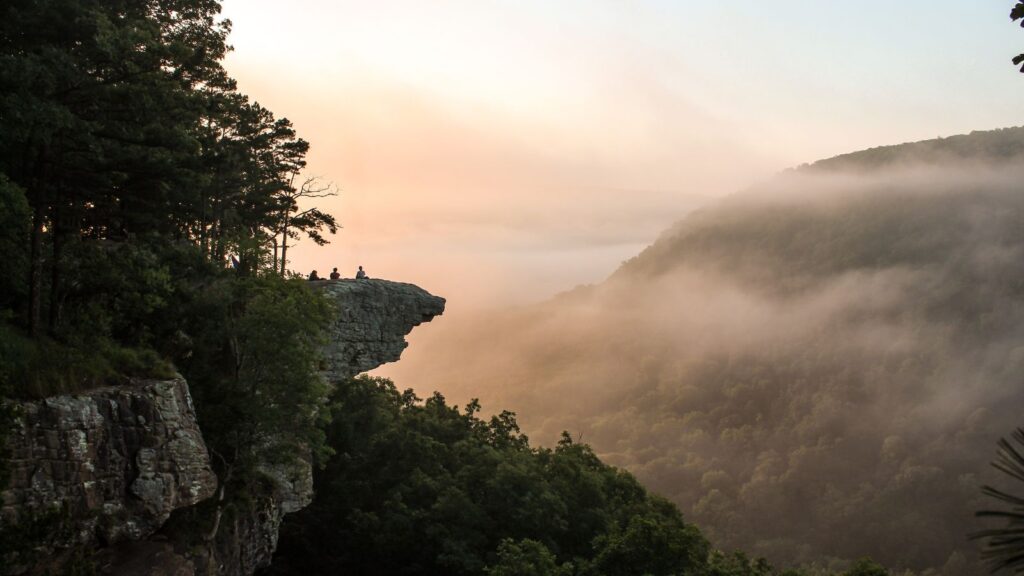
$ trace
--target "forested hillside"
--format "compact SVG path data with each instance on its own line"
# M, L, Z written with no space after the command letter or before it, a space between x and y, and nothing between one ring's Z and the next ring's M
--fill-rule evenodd
M638 574L704 576L824 576L837 573L821 570L783 570L739 552L725 553L714 549L696 526L684 520L676 506L643 488L633 475L603 463L590 448L563 432L554 449L531 447L511 412L483 418L480 403L472 402L461 410L436 393L423 401L410 390L400 392L390 380L362 377L340 385L330 399L331 423L327 428L327 443L336 453L316 475L317 497L309 507L287 518L282 528L280 548L267 575L358 573L363 575L432 574L504 576L634 576ZM887 576L887 570L865 558L842 572L842 576Z
M953 576L980 573L970 533L996 440L1019 425L1024 361L1024 194L1021 190L1024 129L1017 128L864 151L798 168L691 214L599 286L579 288L542 305L474 319L474 326L447 323L406 360L401 372L421 374L423 384L458 398L473 396L518 411L530 436L550 443L562 428L577 431L606 460L634 472L643 484L673 500L719 546L740 548L784 564L820 563L871 555L887 565Z
M298 201L303 192L299 178L309 146L289 124L236 90L235 83L222 66L230 23L219 19L220 3L213 0L155 0L142 2L13 0L0 7L0 244L5 265L0 278L0 392L7 399L37 398L126 383L130 377L172 377L176 370L186 376L220 483L217 502L192 512L186 527L198 550L215 545L221 513L262 490L256 469L268 460L283 461L323 449L316 406L326 391L316 370L327 306L299 280L287 279L286 245L302 236L320 242L338 227L333 217ZM7 514L0 523L0 567L61 559L38 557L59 535L60 510L37 510L13 524ZM9 425L2 419L0 442ZM87 552L62 550L73 557Z

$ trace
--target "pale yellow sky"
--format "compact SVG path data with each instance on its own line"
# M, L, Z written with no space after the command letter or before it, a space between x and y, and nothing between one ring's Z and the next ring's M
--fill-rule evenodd
M790 165L860 148L1021 123L1017 100L1023 85L1006 61L1024 41L999 2L909 0L899 5L873 0L857 4L784 0L776 3L712 1L394 2L226 0L225 15L235 23L227 66L243 91L281 116L289 117L312 146L308 171L338 184L342 195L323 203L345 227L322 249L305 242L292 253L294 270L326 272L335 265L347 276L361 263L373 276L417 283L449 299L449 311L534 301L581 283L599 282L623 260L637 253L670 224L705 199L726 194Z

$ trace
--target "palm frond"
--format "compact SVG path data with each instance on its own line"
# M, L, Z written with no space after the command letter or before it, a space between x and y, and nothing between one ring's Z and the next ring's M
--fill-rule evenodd
M989 486L983 486L982 493L992 499L1009 507L977 511L976 517L1003 520L1003 526L978 531L970 535L971 539L986 541L981 555L988 563L993 574L1005 570L1015 574L1024 574L1024 497ZM1024 428L1017 428L1009 439L999 439L996 459L991 465L1014 480L1024 483ZM1020 9L1020 17L1024 17L1024 3L1020 3L1014 10Z

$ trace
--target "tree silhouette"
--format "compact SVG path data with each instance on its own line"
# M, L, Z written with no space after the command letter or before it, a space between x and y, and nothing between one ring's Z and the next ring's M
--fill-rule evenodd
M983 486L983 493L1008 506L992 510L977 511L977 517L995 518L1004 520L1003 526L978 532L971 538L987 540L982 556L991 563L992 573L1005 569L1010 570L1015 574L1024 574L1024 497L1011 494L990 486ZM1011 440L1001 439L998 444L999 448L996 459L991 465L1014 480L1024 483L1024 429L1018 428L1013 434Z
M1018 1L1011 11L1010 16L1012 21L1016 21L1024 19L1024 1ZM1021 72L1024 72L1024 52L1014 57L1012 61L1014 65L1021 66ZM1021 21L1021 27L1024 27L1024 21Z

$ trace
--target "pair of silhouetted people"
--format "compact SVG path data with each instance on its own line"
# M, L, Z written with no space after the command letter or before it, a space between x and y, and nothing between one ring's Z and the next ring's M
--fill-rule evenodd
M359 266L355 278L358 279L369 279L369 277L364 270L362 266ZM318 271L314 270L308 275L308 281L318 281L323 279L318 276ZM337 268L334 268L329 276L331 280L338 280L342 278Z

